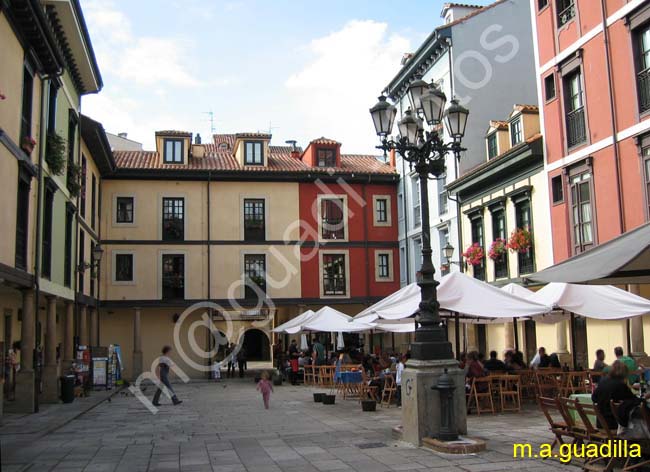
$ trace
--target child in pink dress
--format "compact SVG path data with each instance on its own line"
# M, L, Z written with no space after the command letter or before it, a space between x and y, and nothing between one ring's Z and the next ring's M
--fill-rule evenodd
M269 402L271 393L273 389L272 385L269 379L269 375L266 371L262 373L261 378L257 385L257 390L261 392L263 398L265 409L269 409Z

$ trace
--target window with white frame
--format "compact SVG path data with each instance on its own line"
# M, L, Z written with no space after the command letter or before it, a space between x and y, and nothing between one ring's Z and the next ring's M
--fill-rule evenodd
M391 226L391 201L389 195L373 195L373 205L374 209L373 222L374 226Z
M520 116L510 122L510 127L511 145L514 146L521 143L523 140L523 134L521 117Z
M419 227L421 224L420 196L420 184L418 175L414 175L412 178L412 182L411 189L412 193L413 209L413 223L414 227Z
M400 269L400 279L401 283L407 283L407 270L408 262L406 256L406 247L401 245L399 249L400 259L399 263Z
M134 257L133 253L117 252L114 255L114 268L113 279L115 283L134 282Z
M244 165L263 165L263 143L258 141L246 141L244 144Z
M183 139L164 139L163 158L163 163L177 164L183 162Z
M342 240L346 239L345 204L345 199L340 197L324 197L320 199L320 215L321 237L324 240Z
M347 265L346 260L348 256L344 253L322 253L322 292L324 296L347 296L348 292Z
M375 262L376 266L375 277L376 281L380 282L384 282L393 281L393 276L392 251L375 251Z
M134 198L129 196L118 196L115 201L116 209L115 222L119 224L130 224L134 223Z

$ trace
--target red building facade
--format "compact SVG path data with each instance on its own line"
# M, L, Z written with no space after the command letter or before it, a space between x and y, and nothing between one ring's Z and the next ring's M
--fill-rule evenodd
M546 168L550 185L554 259L556 263L609 240L648 221L650 170L650 79L650 0L531 0L533 20L536 30L536 49L539 79L539 90L545 140Z

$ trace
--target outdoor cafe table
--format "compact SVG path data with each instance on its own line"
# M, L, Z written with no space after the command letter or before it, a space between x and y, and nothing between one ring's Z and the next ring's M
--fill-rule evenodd
M576 400L582 404L593 404L592 397L591 399L591 394L587 393L588 394L571 394L568 398L572 400ZM582 420L578 416L577 411L573 410L569 410L569 413L575 422L582 423ZM592 424L595 425L596 423L596 417L593 415L587 415Z

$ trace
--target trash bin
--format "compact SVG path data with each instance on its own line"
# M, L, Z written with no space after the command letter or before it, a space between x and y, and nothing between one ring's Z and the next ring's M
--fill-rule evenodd
M60 378L61 386L61 400L65 403L72 403L74 400L75 375L67 375Z

